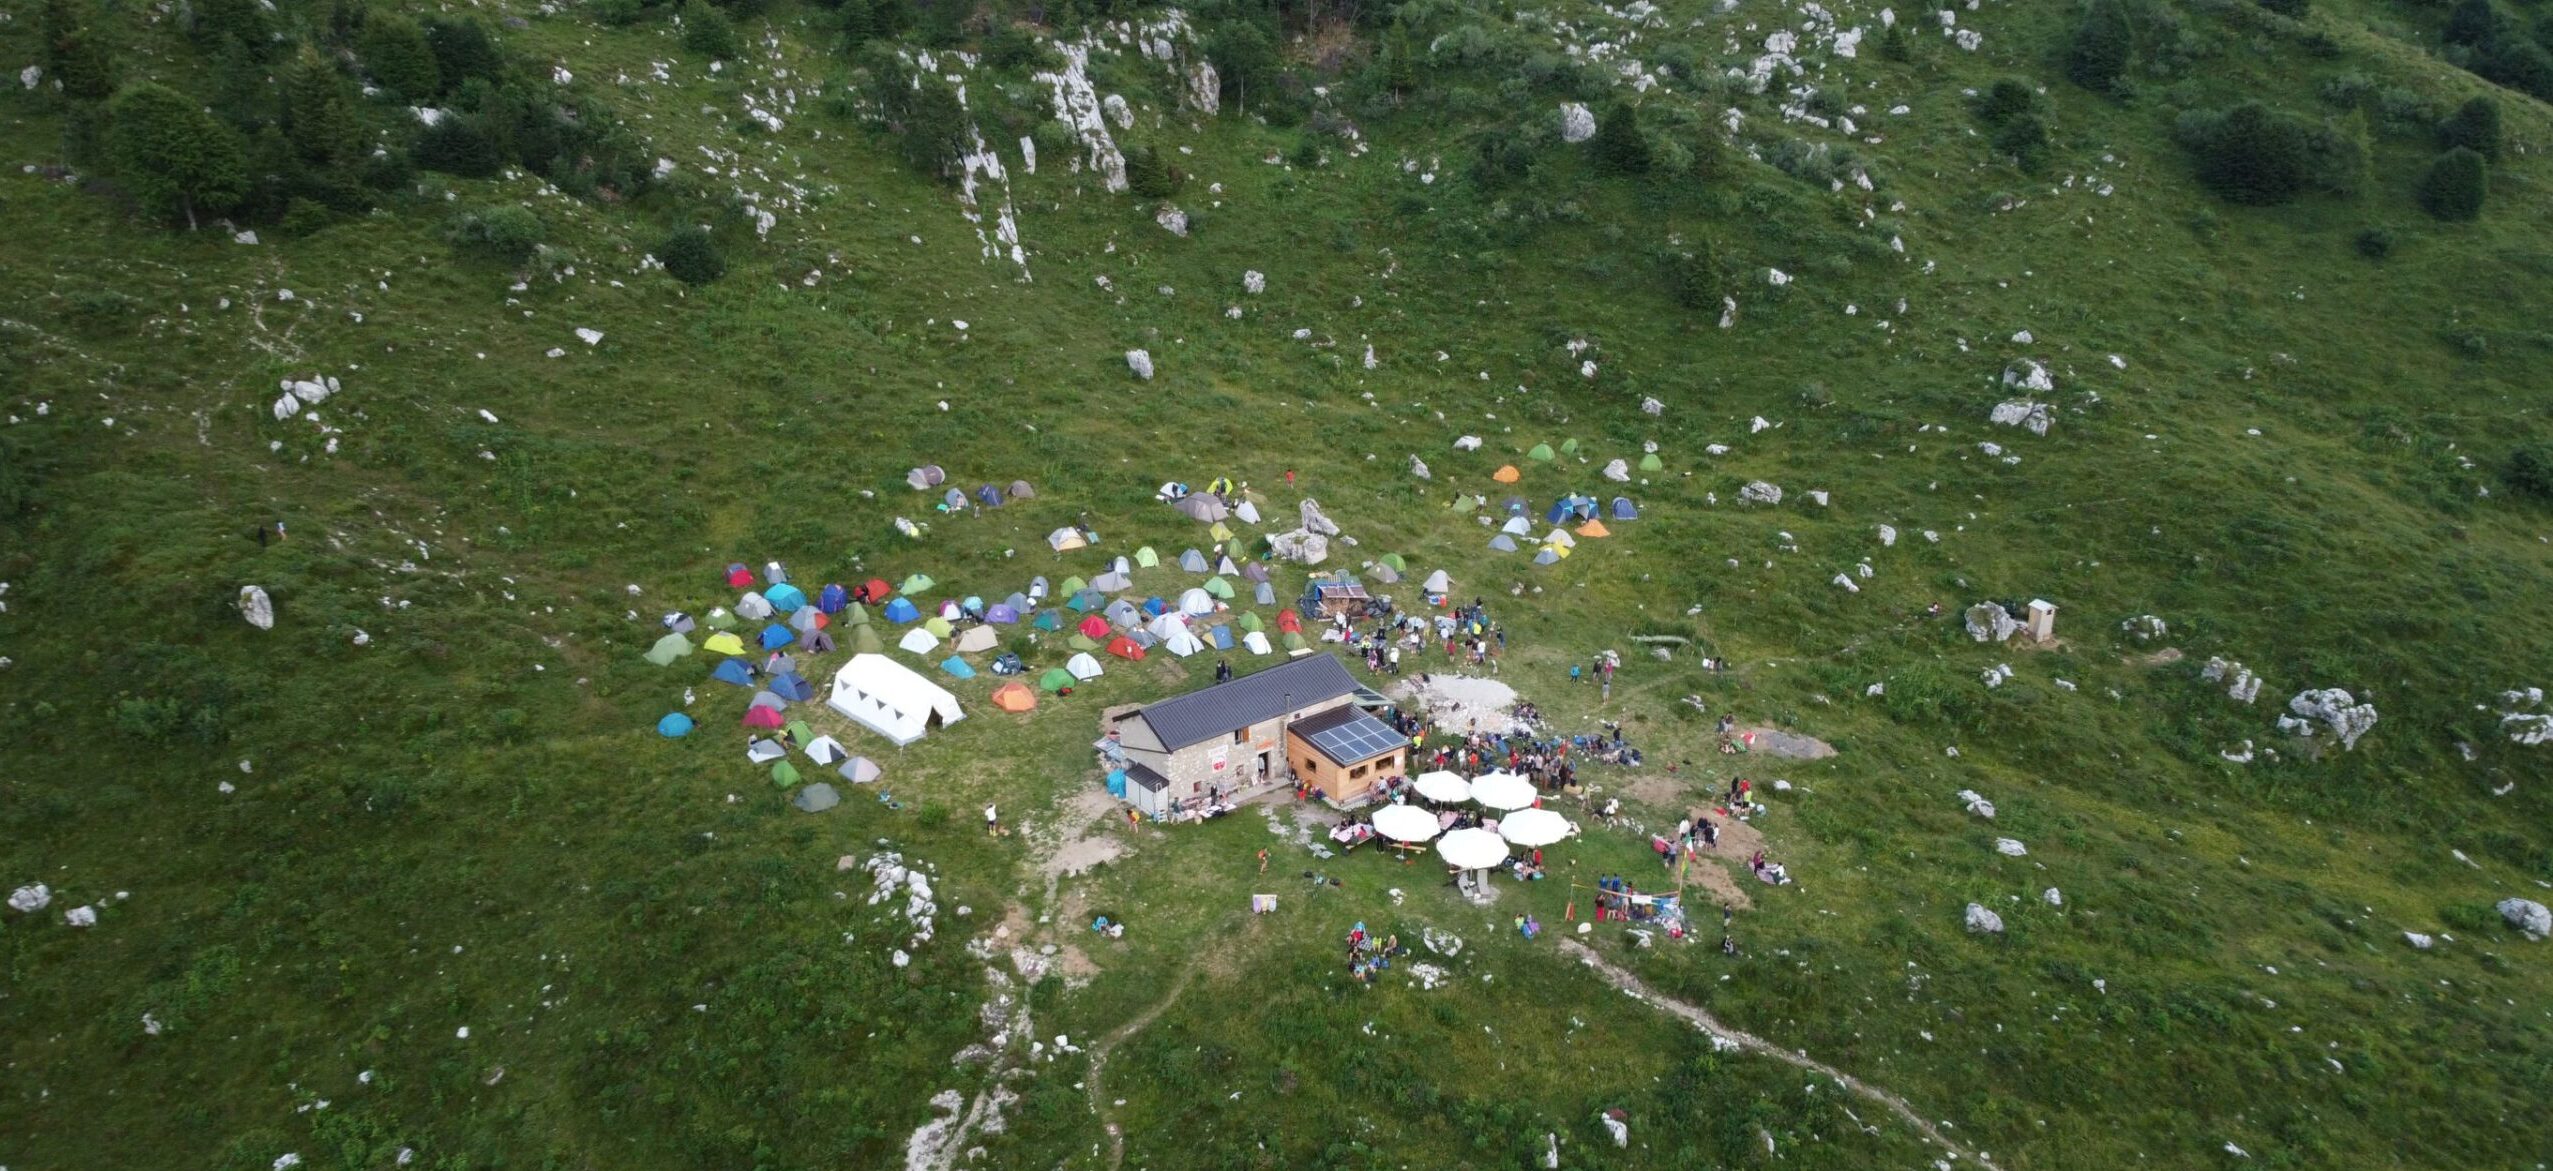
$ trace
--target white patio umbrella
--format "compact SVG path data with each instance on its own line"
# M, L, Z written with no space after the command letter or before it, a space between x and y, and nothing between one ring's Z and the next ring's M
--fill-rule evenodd
M1574 831L1565 816L1548 809L1525 809L1508 815L1500 821L1498 833L1507 841L1516 845L1530 848L1548 845L1564 839Z
M1440 827L1434 814L1414 806L1394 804L1377 809L1371 819L1376 832L1394 841L1414 843L1427 841L1437 836Z
M1453 831L1436 840L1436 850L1447 863L1466 870L1482 870L1501 864L1509 855L1508 846L1497 834L1485 829L1467 828Z
M1470 784L1458 774L1448 771L1433 771L1419 775L1412 784L1418 794L1429 800L1441 803L1458 803L1471 799Z
M1470 787L1472 799L1484 806L1500 810L1515 810L1530 806L1539 796L1531 783L1521 776L1503 771L1486 774L1473 780Z

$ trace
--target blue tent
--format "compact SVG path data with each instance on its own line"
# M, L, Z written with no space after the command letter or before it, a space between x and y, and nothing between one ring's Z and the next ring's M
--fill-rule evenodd
M976 499L983 505L989 507L998 507L1006 502L1002 492L995 485L985 484L980 487L976 494Z
M758 640L764 650L778 650L786 647L796 641L796 632L785 625L774 623L767 626L761 633Z
M1615 520L1631 520L1639 518L1639 513L1635 505L1626 497L1616 497L1612 503L1612 515Z
M1157 617L1167 612L1168 606L1163 599L1157 596L1149 597L1143 604L1141 608L1146 615Z
M848 592L844 586L837 583L825 585L819 595L816 604L821 612L828 614L838 614L848 605Z
M1228 625L1216 625L1211 628L1209 641L1219 650L1231 650L1236 643Z
M976 670L960 656L952 655L939 664L942 670L958 679L973 679L976 675Z
M888 603L882 615L888 622L901 623L912 623L920 620L920 612L910 600L902 597L897 597Z
M943 506L951 511L963 510L967 504L967 498L962 489L951 487L943 494Z
M1494 551L1505 552L1514 552L1518 550L1518 545L1511 536L1502 533L1490 539L1489 548Z
M753 683L751 667L742 659L730 658L720 663L711 673L714 680L740 686L750 687Z
M1256 584L1255 603L1259 605L1273 605L1276 599L1272 584L1268 582L1260 582Z
M1008 603L995 603L985 613L984 618L986 622L996 624L1013 624L1019 621L1019 611Z
M799 588L787 583L773 584L764 591L764 596L776 613L784 615L793 614L807 605L807 598Z
M674 712L666 715L655 725L659 734L669 739L682 737L690 733L694 727L693 719L682 713Z
M1095 589L1084 589L1073 596L1068 605L1077 612L1086 613L1103 607L1106 603L1105 596Z
M1110 771L1107 777L1106 784L1107 790L1112 797L1123 799L1127 793L1128 778L1124 770L1119 769Z
M963 613L980 618L984 615L986 604L981 596L969 595L960 602L960 608Z
M1546 523L1558 523L1571 514L1570 504L1564 499L1555 502L1546 512L1544 516Z
M785 672L771 678L766 684L766 688L792 702L804 702L812 699L815 692L811 684L796 672Z

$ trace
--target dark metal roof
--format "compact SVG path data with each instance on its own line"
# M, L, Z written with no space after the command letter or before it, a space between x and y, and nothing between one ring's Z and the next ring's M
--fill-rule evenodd
M1289 712L1352 694L1358 686L1338 659L1328 654L1312 654L1272 668L1148 706L1137 713L1171 752L1276 718Z
M1150 768L1139 763L1129 763L1124 770L1130 783L1155 792L1165 791L1169 786L1168 780Z
M1346 705L1291 723L1289 731L1341 766L1354 766L1406 746L1409 740L1371 715L1352 705Z

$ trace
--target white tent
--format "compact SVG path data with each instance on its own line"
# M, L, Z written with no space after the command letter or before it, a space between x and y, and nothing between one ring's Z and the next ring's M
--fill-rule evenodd
M899 648L909 653L924 655L932 653L940 641L922 626L916 626L907 631L898 644Z
M1132 589L1131 575L1123 570L1113 570L1091 580L1090 587L1105 593L1117 593Z
M1530 533L1531 523L1525 517L1517 516L1510 518L1502 527L1502 532L1509 535L1523 536Z
M1165 613L1155 618L1146 629L1157 638L1166 639L1186 631L1186 625L1182 616L1174 613Z
M1209 564L1198 550L1192 548L1185 551L1179 560L1179 568L1186 572L1203 574L1209 572Z
M1484 806L1501 810L1517 810L1533 804L1538 795L1531 783L1522 776L1498 770L1475 778L1471 784L1471 798Z
M1233 515L1243 522L1255 524L1260 523L1261 518L1254 504L1245 499L1234 508Z
M1133 566L1127 557L1122 555L1113 559L1109 572L1122 575L1131 574Z
M748 742L748 761L758 765L781 759L786 755L786 750L776 739L756 738Z
M1569 836L1576 831L1563 815L1548 809L1525 809L1508 814L1500 820L1499 833L1504 839L1516 845L1532 848L1553 844Z
M1209 615L1215 610L1216 604L1214 597L1202 588L1190 588L1182 593L1179 600L1179 607L1182 612L1193 615Z
M1574 537L1563 529L1555 527L1544 539L1544 544L1565 547L1574 547L1575 541Z
M1228 555L1224 555L1218 561L1215 568L1215 573L1224 576L1238 576L1240 572L1239 568Z
M735 614L744 619L758 621L771 617L775 609L760 593L749 591L741 597L735 608Z
M1079 529L1069 526L1052 531L1048 539L1051 548L1057 553L1086 547L1087 540Z
M1099 661L1087 652L1075 654L1066 664L1066 670L1077 680L1085 681L1103 675L1103 669Z
M835 676L827 706L903 747L923 737L935 718L943 727L965 718L955 696L906 666L878 654L858 654L845 664Z
M1258 631L1250 631L1243 636L1242 643L1249 652L1256 655L1267 655L1273 653L1270 643L1265 633Z
M1389 839L1402 842L1425 842L1437 836L1441 828L1435 815L1415 806L1394 804L1376 810L1370 820L1376 832Z
M1162 648L1179 657L1186 657L1204 649L1203 643L1192 633L1183 627L1162 638Z
M827 734L818 736L804 748L806 755L819 766L830 766L848 757L847 749L834 737Z
M957 636L954 649L959 653L981 653L992 649L998 644L998 634L990 625L978 625L968 629Z
M1470 799L1470 788L1468 782L1458 774L1448 771L1431 771L1416 778L1413 784L1419 795L1429 800L1444 803L1459 803Z
M1422 589L1426 592L1434 594L1443 594L1451 591L1452 581L1444 570L1440 569L1430 574L1422 584Z

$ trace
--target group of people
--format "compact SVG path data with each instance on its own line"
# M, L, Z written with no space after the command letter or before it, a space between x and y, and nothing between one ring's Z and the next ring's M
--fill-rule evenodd
M1369 933L1364 922L1358 921L1347 935L1347 958L1351 977L1361 983L1370 981L1376 973L1390 969L1392 958L1408 954L1408 949L1398 943L1396 934L1378 940Z
M1487 667L1494 673L1507 644L1503 627L1491 621L1483 604L1477 598L1471 605L1431 616L1411 613L1381 613L1372 627L1360 630L1354 617L1344 612L1332 614L1325 638L1360 652L1370 673L1395 676L1401 672L1404 651L1414 656L1432 644L1442 646L1448 660L1460 665Z

